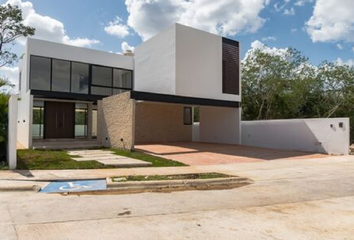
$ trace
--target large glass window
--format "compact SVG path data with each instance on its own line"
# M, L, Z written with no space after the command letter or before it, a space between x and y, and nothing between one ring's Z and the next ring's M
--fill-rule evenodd
M112 90L111 88L101 87L92 86L91 89L91 94L95 95L108 96L112 95Z
M87 112L88 112L87 108L87 104L75 104L75 137L79 138L83 138L87 137Z
M65 92L70 92L70 62L68 61L59 60L53 59L52 62L52 91Z
M131 71L124 70L120 69L114 69L113 76L113 87L123 88L127 88L128 89L132 88L132 76Z
M72 73L71 92L75 93L88 94L89 74L89 65L87 64L72 62Z
M34 101L33 104L33 114L32 131L32 135L34 139L41 139L43 138L44 126L44 102L42 101Z
M108 67L93 65L82 63L36 56L31 56L30 78L31 84L31 89L46 91L61 92L98 95L101 96L109 96L113 94L118 94L132 89L133 84L132 79L133 71Z
M97 107L96 105L93 105L92 116L92 138L95 139L97 138L97 126L98 122Z
M49 58L39 57L35 56L31 56L30 63L30 75L31 89L41 90L45 90L50 91L51 73L51 59Z
M112 85L112 68L96 66L92 66L92 83L93 85L97 85L111 87Z

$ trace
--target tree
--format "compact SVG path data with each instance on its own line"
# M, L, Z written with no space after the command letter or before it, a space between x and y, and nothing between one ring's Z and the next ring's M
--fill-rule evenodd
M273 51L269 48L249 50L242 64L242 116L244 120L282 119L297 118L317 118L340 117L349 117L351 121L351 131L352 143L354 140L354 67L335 63L324 62L317 66L310 65L306 57L295 49L289 48L285 50Z
M11 65L18 60L18 56L15 53L11 52L11 47L15 42L16 39L20 37L26 37L34 35L35 29L31 27L23 25L23 21L22 12L17 6L13 6L9 4L2 6L0 4L0 67L7 65Z
M302 56L300 52L295 49L290 48L285 51L276 53L267 52L260 49L250 50L242 64L243 115L245 119L249 119L258 120L263 119L286 118L297 117L298 113L305 102L305 96L310 89L307 89L308 83L312 79L313 71L309 65L306 58Z

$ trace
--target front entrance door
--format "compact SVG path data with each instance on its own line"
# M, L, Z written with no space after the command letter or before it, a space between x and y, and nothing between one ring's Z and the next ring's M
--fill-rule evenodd
M51 102L47 101L49 102L45 102L45 121L44 134L44 138L48 139L51 138L74 138L74 127L75 107L75 103L59 102Z

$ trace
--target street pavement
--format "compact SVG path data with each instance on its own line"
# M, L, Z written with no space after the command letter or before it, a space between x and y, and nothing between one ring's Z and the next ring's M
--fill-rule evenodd
M278 160L259 163L237 164L194 167L194 170L213 171L236 175L253 179L255 184L230 190L190 191L166 193L147 193L120 195L68 195L28 192L0 192L0 239L24 239L28 240L35 239L153 239L354 239L354 156L340 156L321 159L297 160ZM157 171L145 169L122 169L112 172L106 171L105 174L126 174L127 171L145 173ZM13 181L16 176L11 173L0 172L0 180L11 177ZM36 177L47 178L49 173L40 171L31 173ZM52 173L56 176L72 177L73 172ZM88 175L104 175L101 171L90 171ZM187 167L178 171L193 171ZM173 167L166 171L162 167L161 172L173 171Z

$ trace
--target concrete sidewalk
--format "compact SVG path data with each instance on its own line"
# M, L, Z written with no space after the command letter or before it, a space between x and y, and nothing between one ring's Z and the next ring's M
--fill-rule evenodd
M245 177L248 177L254 180L265 180L279 176L280 179L283 175L296 177L300 174L313 174L314 167L318 173L322 171L325 173L329 171L333 174L341 174L342 169L350 166L354 166L354 156L332 156L325 158L301 160L280 160L264 162L237 164L217 165L192 166L180 167L157 167L139 168L117 169L104 169L82 170L36 170L0 171L0 180L12 180L35 181L72 180L97 179L125 175L156 175L179 174L215 172ZM296 167L296 171L292 170Z

